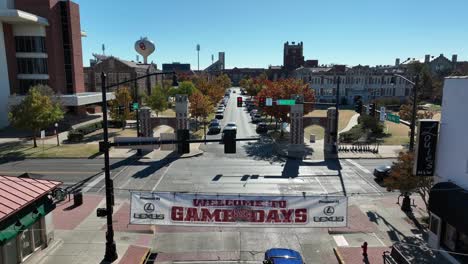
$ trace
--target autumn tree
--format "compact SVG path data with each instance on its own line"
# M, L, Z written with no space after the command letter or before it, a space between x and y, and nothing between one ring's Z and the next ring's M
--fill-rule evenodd
M62 120L64 116L64 112L60 103L55 97L53 90L47 86L39 85L30 88L27 95L24 98L19 104L11 106L9 114L9 119L13 127L21 129L31 130L33 133L33 139L34 147L37 147L36 137L40 129L46 128L56 122Z
M400 152L399 156L396 162L393 163L392 169L389 177L385 178L384 181L385 184L389 190L399 190L405 197L409 202L409 196L412 192L419 194L425 204L427 211L428 207L429 194L430 190L433 185L433 177L428 177L416 176L413 174L414 158L414 153L408 151L406 152Z
M411 121L413 111L413 107L412 104L405 104L400 107L399 115L402 120ZM429 119L433 118L434 114L434 112L433 111L425 110L418 110L417 112L416 119Z
M196 128L198 131L198 119L201 117L204 121L212 111L213 109L213 105L208 97L202 94L201 92L195 91L190 97L189 99L190 103L189 109L191 116L195 117L196 121Z
M226 89L232 86L232 83L228 75L226 74L222 74L218 76L214 79L214 81L219 88Z
M145 104L149 106L156 113L157 117L160 111L161 112L167 109L168 105L167 95L165 94L161 88L161 86L157 85L159 86L154 87L150 96L145 97Z
M294 94L304 95L304 101L309 102L315 102L315 97L314 92L307 86L309 85L303 83L302 80L290 79L282 79L274 82L266 80L261 81L264 88L258 93L258 97L262 97L271 98L275 101L279 99L291 99ZM272 106L265 106L262 110L269 115L274 117L277 120L281 122L289 122L288 114L290 111L290 106L281 106L276 105ZM313 104L304 104L304 115L313 110Z
M111 101L110 100L109 106L110 104L110 115L112 119L117 120L121 122L125 122L126 120L130 119L135 116L130 112L129 106L131 102L132 104L132 97L131 92L129 87L119 87L114 91L115 99ZM123 112L119 114L119 107L123 107ZM125 127L125 125L123 125L123 130Z

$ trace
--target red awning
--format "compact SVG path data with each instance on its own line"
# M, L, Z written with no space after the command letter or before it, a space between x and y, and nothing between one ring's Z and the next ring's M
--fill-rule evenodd
M62 183L58 181L52 181L40 179L20 178L12 176L0 176L0 221L1 221L10 215L16 212L45 195L49 192L54 189Z

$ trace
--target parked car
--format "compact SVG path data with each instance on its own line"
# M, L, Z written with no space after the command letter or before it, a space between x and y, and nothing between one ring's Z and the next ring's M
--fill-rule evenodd
M263 262L265 264L304 264L303 260L299 252L296 251L291 249L281 248L271 248L273 249L268 249L265 253L264 259Z
M258 110L256 109L252 109L250 112L250 116L252 117L256 115L258 112Z
M223 111L224 113L225 109L225 106L221 105L219 107L218 105L217 111Z
M213 123L218 123L219 125L220 121L217 119L212 119L211 121L210 119L210 124Z
M252 118L252 123L257 123L262 121L262 117L261 115L257 113L258 114L255 114Z
M217 134L221 132L221 126L219 122L215 123L215 122L211 123L210 123L208 131L208 134Z
M215 115L215 118L218 119L223 119L224 117L224 111L217 111Z
M259 134L267 133L268 131L268 125L265 123L262 122L258 124L257 123L256 132Z
M373 173L377 181L378 180L382 180L389 176L392 168L392 166L386 165L382 165L384 166L380 166L376 168L375 168Z
M228 122L224 128L224 130L236 130L237 132L237 127L235 122Z

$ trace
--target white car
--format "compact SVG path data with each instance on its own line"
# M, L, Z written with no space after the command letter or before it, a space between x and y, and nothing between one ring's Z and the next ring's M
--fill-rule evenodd
M235 122L228 122L224 128L223 131L226 130L233 130L237 131L237 127Z

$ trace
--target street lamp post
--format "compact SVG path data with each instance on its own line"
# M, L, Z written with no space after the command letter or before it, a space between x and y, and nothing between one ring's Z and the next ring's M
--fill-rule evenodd
M409 151L413 151L414 150L415 132L416 121L417 111L417 91L419 83L419 75L416 75L415 79L415 83L405 77L401 75L397 74L394 74L394 76L400 77L409 83L413 85L412 111L412 113L410 125L410 134Z
M57 146L60 146L59 139L59 138L58 123L56 123L54 124L55 128L55 132L57 140Z
M169 74L173 74L173 86L178 86L176 73L172 71L173 72L157 72L138 77L108 86L106 86L106 74L103 72L101 73L102 97L103 125L103 140L104 164L105 179L106 199L106 213L107 221L106 244L104 261L109 262L115 261L118 257L116 249L116 245L114 239L113 220L112 218L114 201L113 186L113 182L110 176L110 166L109 147L110 145L108 135L107 101L107 89L136 81L140 79L147 78L151 76Z

